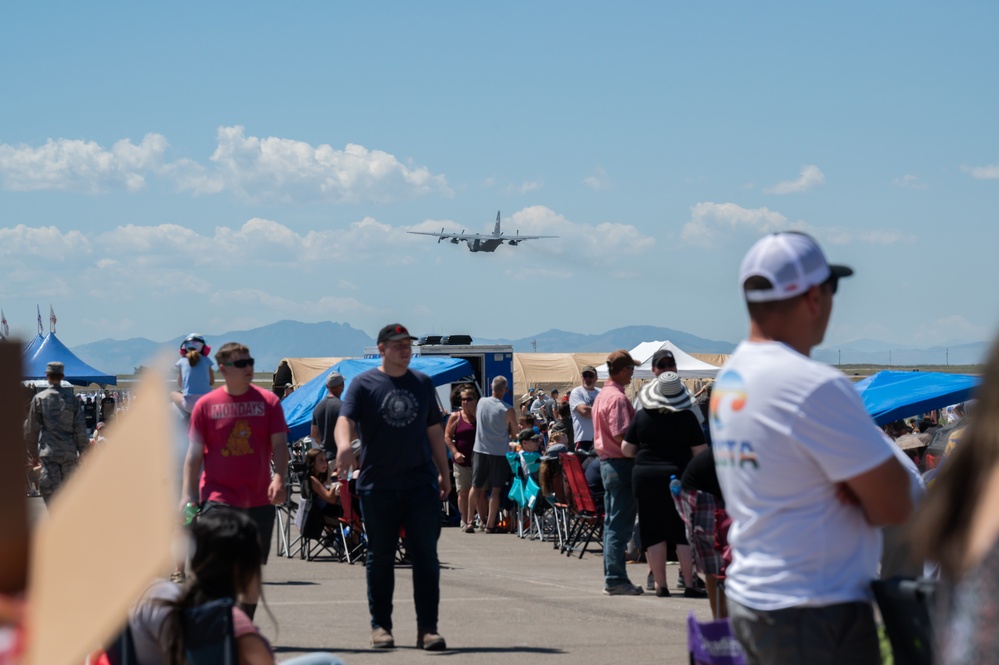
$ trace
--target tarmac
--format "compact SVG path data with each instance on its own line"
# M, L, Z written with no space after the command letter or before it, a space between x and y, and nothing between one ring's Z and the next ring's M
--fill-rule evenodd
M348 665L427 663L427 659L440 658L450 662L483 665L542 662L581 665L607 665L628 662L687 663L686 622L690 611L703 621L711 618L707 600L678 597L659 598L649 591L640 596L607 596L602 593L602 556L591 552L570 558L553 549L551 542L523 539L514 534L467 534L454 527L444 527L440 538L441 588L439 632L447 639L448 651L424 652L416 648L416 629L410 568L397 564L393 619L396 649L375 651L369 647L370 628L363 561L353 564L322 557L312 561L276 556L277 532L264 573L264 600L277 623L260 606L254 620L273 645L278 660L314 651L337 653ZM645 564L628 564L631 581L643 587L649 570ZM29 498L29 513L35 518L46 509L40 498ZM666 573L674 590L678 567L670 564Z

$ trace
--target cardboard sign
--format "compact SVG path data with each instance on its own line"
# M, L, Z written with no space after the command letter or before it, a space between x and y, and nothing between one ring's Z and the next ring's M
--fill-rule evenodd
M179 478L171 452L169 402L164 384L152 371L135 392L131 408L120 414L103 447L90 452L50 502L48 517L38 525L32 550L28 600L28 649L26 665L80 665L90 651L111 640L122 627L128 611L155 577L164 575L173 565L171 544L177 528L176 501Z

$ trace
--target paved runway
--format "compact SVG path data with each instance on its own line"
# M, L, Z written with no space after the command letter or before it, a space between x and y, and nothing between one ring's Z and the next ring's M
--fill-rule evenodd
M447 640L449 651L430 653L415 649L416 631L410 568L397 565L393 632L398 646L392 651L375 651L368 648L370 633L363 562L352 565L321 558L312 562L275 556L273 547L265 574L264 596L278 624L273 623L263 608L257 609L256 622L275 647L279 659L319 649L340 655L349 665L418 663L432 657L479 665L546 662L579 665L604 665L636 662L687 663L685 621L691 610L702 620L711 617L707 601L674 597L657 599L651 592L638 597L610 597L602 595L602 558L588 552L582 559L561 555L547 542L523 540L511 534L466 534L455 528L443 528L439 549L442 564L440 621L439 630ZM648 569L644 564L628 564L631 581L643 585ZM34 520L45 510L41 499L28 499L29 511ZM671 585L676 582L677 566L667 568Z
M389 653L368 649L369 630L363 565L320 560L309 562L272 556L265 574L265 596L278 622L279 630L258 610L257 623L272 638L280 657L321 649L336 652L350 664L423 662L426 658L440 657L480 665L545 662L580 665L634 662L687 663L685 621L692 609L700 619L711 618L707 601L679 598L657 598L651 593L636 597L609 597L602 594L602 557L587 553L582 560L561 555L547 542L522 540L511 534L466 534L455 528L444 528L438 549L442 564L439 632L446 637L450 650L436 655L415 649L416 631L410 569L397 566L393 633L398 647ZM644 564L628 565L633 582L643 584L648 571ZM675 583L678 568L670 565L668 578Z

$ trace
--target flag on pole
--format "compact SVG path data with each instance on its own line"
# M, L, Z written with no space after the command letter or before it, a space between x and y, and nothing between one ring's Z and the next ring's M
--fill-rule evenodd
M43 335L43 327L42 318L40 312L40 306L36 305L37 317L37 327L38 335Z
M6 338L9 336L9 332L8 323L6 319L2 309L0 309L0 338Z
M56 332L56 327L57 319L51 304L50 305L50 332L54 335Z

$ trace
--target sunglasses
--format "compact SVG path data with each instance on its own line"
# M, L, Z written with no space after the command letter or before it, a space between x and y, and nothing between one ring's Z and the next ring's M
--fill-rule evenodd
M662 370L676 370L676 365L667 361L662 361L656 365L656 368Z
M479 398L475 397L461 397L461 401L464 402L476 401Z
M220 363L225 366L230 366L242 369L248 367L253 367L255 362L254 358L250 357L250 358L241 359L230 362Z
M597 374L589 372L584 372L586 373L582 373L582 377L585 378L595 378Z

